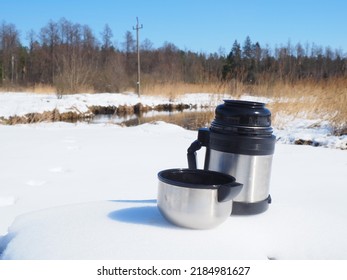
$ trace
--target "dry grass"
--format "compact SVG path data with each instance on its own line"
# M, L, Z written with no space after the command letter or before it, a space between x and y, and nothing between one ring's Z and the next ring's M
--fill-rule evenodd
M229 94L236 99L245 93L257 96L268 97L273 101L266 105L271 110L273 117L273 123L277 126L281 126L282 115L290 116L293 118L319 119L329 121L336 129L337 133L346 133L347 127L347 79L341 78L337 78L318 82L313 80L299 81L295 83L277 82L268 82L256 85L246 85L236 81L232 81L228 83L194 84L178 83L145 85L142 89L142 95L153 95L166 96L173 100L182 94L189 93L217 93L215 94L225 93Z
M299 117L311 119L321 119L331 122L334 127L336 127L337 132L346 130L347 126L347 79L340 78L338 79L332 79L318 82L314 81L301 81L294 84L280 83L276 83L272 85L255 86L253 94L257 95L270 97L275 102L271 102L268 106L274 117L274 123L277 125L281 125L275 121L280 121L275 118L283 114L294 117Z
M195 84L179 82L178 83L150 84L143 85L140 92L144 95L159 96L165 96L171 98L169 99L174 99L178 97L183 94L190 93L214 93L218 94L223 93L230 93L230 83L209 83Z
M50 85L44 84L38 83L40 84L36 84L33 86L24 86L14 85L4 86L0 87L0 91L7 92L30 92L40 94L56 94L56 88Z
M0 87L0 91L7 92L30 92L38 94L64 94L85 93L95 93L94 89L88 86L77 86L74 92L70 92L67 90L61 90L61 87L57 88L58 87L47 84L38 83L32 86L20 86L16 85L4 86Z
M35 84L32 89L32 92L39 94L56 94L57 92L56 88L50 85L44 84L38 83L40 84Z
M160 121L162 121L178 125L191 130L196 130L201 127L205 127L209 126L210 122L214 117L214 112L210 111L194 111L192 112L186 111L184 112L177 112L172 114L168 114L160 115ZM154 123L158 120L158 116L141 116L136 119L132 119L123 123L123 125L137 125L150 122Z
M256 96L268 97L272 100L267 106L272 112L274 125L280 127L283 120L282 115L290 116L294 118L298 117L302 118L328 120L336 129L336 133L347 133L347 78L337 78L318 82L313 80L300 81L295 83L275 82L268 82L257 85L246 85L239 82L233 81L226 83L212 83L194 84L180 83L148 84L142 85L141 92L142 95L161 96L165 96L172 100L183 94L190 93L205 93L228 94L236 99L245 93ZM29 88L21 88L17 87L12 89L6 88L9 91L29 91L41 94L46 93L56 94L57 90L55 87L42 84L38 84ZM84 92L94 92L87 89L80 89Z

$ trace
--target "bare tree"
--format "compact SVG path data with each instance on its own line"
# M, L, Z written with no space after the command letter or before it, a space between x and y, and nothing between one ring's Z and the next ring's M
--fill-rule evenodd
M112 42L113 34L110 26L106 24L101 34L100 43L89 26L71 22L63 18L58 21L49 21L47 25L41 28L38 34L33 31L28 32L28 39L29 43L27 47L22 46L19 37L19 32L14 25L3 22L0 25L0 86L42 83L56 86L60 93L75 92L88 89L92 90L112 92L121 91L130 87L135 89L136 71L136 42L131 31L126 31L121 49L117 49ZM253 83L270 83L280 80L291 83L304 79L317 80L339 77L347 78L347 57L343 51L308 43L304 44L298 43L294 46L290 41L285 45L276 46L273 50L268 46L262 47L258 42L253 43L248 35L242 46L235 40L228 55L223 52L211 54L199 53L188 50L181 50L171 42L165 42L160 48L155 48L148 38L141 42L142 77L146 83L170 83L183 82L187 83L232 82L236 85L246 83L251 87Z
M113 47L112 41L111 40L113 36L113 33L111 29L108 24L106 24L102 33L102 48L107 50Z
M19 36L19 32L13 24L7 24L3 22L0 27L0 66L1 64L0 73L1 78L0 83L6 85L10 83L14 83L16 79L17 75L19 54L20 48Z
M134 80L136 71L136 52L135 54L136 48L136 42L134 38L132 33L128 30L125 34L125 40L123 44L123 48L125 52L125 70L127 74L130 79L128 80Z

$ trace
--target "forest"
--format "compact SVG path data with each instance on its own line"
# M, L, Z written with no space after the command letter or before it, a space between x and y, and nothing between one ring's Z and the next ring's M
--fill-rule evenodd
M30 87L38 84L51 86L61 93L92 92L122 92L136 87L137 63L137 51L134 31L126 31L120 43L116 44L110 27L106 24L102 32L97 36L89 26L78 24L63 18L58 21L50 21L37 32L31 30L27 34L28 43L24 45L20 39L20 31L16 28L15 24L2 22L0 26L0 88L6 89L20 87ZM226 84L259 85L275 83L279 81L288 84L295 84L304 81L322 82L336 79L347 78L347 59L342 50L319 46L313 43L291 43L289 40L286 44L272 48L267 45L263 46L260 42L253 42L247 35L242 43L230 38L230 46L222 46L227 50L213 53L198 53L193 51L180 49L173 43L165 41L161 47L155 48L149 38L140 42L141 66L141 84L146 85L171 84Z

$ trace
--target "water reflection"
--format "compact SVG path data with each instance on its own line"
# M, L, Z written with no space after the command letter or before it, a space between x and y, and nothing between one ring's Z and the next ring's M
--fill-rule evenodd
M97 115L93 118L92 123L111 123L118 124L126 126L135 126L156 121L162 121L178 125L190 130L196 130L201 127L208 126L214 117L214 110L185 110L183 111L178 111L164 112L152 111L137 115L136 114L123 116L122 117L115 115Z

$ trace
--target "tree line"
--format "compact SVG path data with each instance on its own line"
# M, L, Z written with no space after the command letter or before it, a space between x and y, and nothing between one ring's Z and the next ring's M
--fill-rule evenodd
M58 21L51 21L47 24L37 33L33 31L28 32L28 46L23 45L20 40L19 32L14 24L2 23L0 27L0 86L31 86L37 84L45 84L55 86L60 93L71 93L91 89L97 92L117 92L136 87L137 60L136 49L136 41L132 32L126 31L120 47L113 42L113 32L107 24L98 38L89 26L71 22L63 18ZM334 50L329 47L323 47L313 44L286 44L272 49L268 46L262 46L257 42L252 42L248 35L242 44L235 40L227 54L222 51L209 54L180 49L172 43L166 41L160 48L154 48L152 42L148 39L143 40L140 45L141 53L141 70L142 84L169 83L212 83L236 81L248 84L256 84L267 83L279 80L292 83L306 79L322 80L332 78L347 76L347 57L341 50Z

